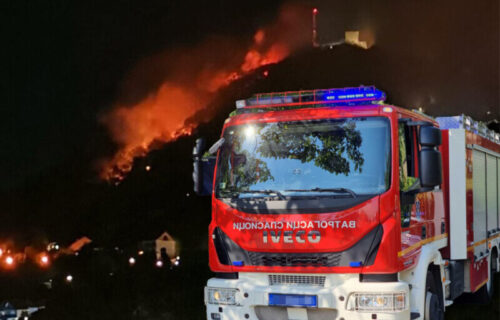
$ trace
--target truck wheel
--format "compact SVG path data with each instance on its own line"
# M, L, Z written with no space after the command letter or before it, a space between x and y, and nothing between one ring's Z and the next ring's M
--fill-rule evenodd
M424 320L444 320L444 309L440 300L438 286L442 284L440 280L435 280L431 271L428 271L426 281L425 309L424 316Z
M489 285L489 290L491 297L492 298L494 294L494 278L497 268L497 253L498 252L494 251L490 258L490 276L487 285Z
M498 267L498 261L499 263L498 256L498 252L499 251L495 250L493 255L492 256L492 262L493 274L494 274L500 271L500 269Z

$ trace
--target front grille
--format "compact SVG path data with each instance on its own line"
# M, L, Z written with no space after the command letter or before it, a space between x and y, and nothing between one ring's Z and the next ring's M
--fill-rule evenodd
M293 253L289 254L285 253L272 253L252 252L248 252L248 255L251 261L252 265L261 266L282 266L305 267L309 266L320 267L333 267L338 266L341 259L342 253L309 253L311 254Z
M292 275L269 275L269 283L272 287L272 285L278 285L301 286L311 286L324 287L326 276L314 276Z

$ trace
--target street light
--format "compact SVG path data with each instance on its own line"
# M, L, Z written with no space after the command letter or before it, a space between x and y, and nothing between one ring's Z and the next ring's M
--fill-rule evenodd
M134 257L130 257L129 259L129 263L131 266L135 265L136 261Z
M44 266L48 266L49 262L49 258L46 254L42 254L44 255L41 255L39 259L39 263L40 265L46 267Z
M5 262L8 266L12 266L14 262L14 260L11 256L7 256L5 260Z

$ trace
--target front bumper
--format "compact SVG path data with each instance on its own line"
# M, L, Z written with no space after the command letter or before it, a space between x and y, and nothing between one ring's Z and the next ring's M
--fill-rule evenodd
M207 319L234 320L242 319L259 320L323 320L378 319L391 320L410 319L409 292L409 284L402 282L360 282L358 274L298 274L280 275L285 277L289 276L298 279L297 283L276 284L272 282L270 278L273 274L259 273L239 273L239 279L234 280L215 278L210 279L207 284L208 287L223 288L233 288L238 289L235 297L236 305L224 305L207 303L207 296L205 300L207 308ZM357 311L348 306L349 296L354 293L384 293L391 294L397 292L406 294L405 308L401 311ZM269 306L269 293L282 294L317 295L317 308L297 308ZM310 283L301 279L310 279L317 280L317 277L325 277L319 281L314 281Z

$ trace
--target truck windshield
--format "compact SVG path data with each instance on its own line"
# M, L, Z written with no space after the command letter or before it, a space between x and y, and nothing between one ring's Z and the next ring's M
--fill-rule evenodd
M229 127L224 132L225 142L219 154L216 184L216 196L220 198L265 198L281 200L287 197L328 197L351 198L361 195L379 194L388 189L390 182L390 139L389 120L380 117L332 119L326 120L264 123L255 123Z

